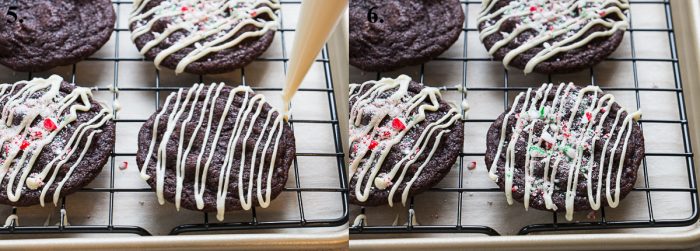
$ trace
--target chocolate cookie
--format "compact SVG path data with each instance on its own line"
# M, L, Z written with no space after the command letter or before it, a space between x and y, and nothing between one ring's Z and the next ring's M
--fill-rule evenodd
M488 130L485 160L490 176L505 192L509 205L513 199L524 202L526 209L530 206L537 209L565 212L567 220L572 220L573 211L598 210L601 206L617 207L619 202L631 191L636 181L638 168L644 157L644 137L640 126L636 121L642 116L640 111L630 113L616 102L614 96L604 93L596 86L580 88L570 84L553 85L545 84L536 91L530 90L517 96L512 107L496 119Z
M278 25L276 11L280 9L279 0L261 1L235 0L231 1L210 1L188 0L177 1L167 0L145 0L137 2L129 21L129 25L134 43L146 58L154 61L156 67L164 66L175 70L176 74L184 72L199 74L212 74L228 72L245 66L259 56L270 46Z
M287 180L289 168L295 156L295 141L293 131L277 110L270 106L262 95L256 95L250 88L243 86L232 88L221 83L208 85L198 84L188 89L182 89L168 96L163 107L150 117L141 128L138 141L137 163L141 168L141 175L156 192L159 201L162 205L165 199L176 204L176 208L182 207L207 212L217 212L217 218L223 221L224 211L248 209L257 204L264 208L282 191Z
M483 8L477 20L481 40L494 59L502 60L504 65L522 69L526 74L534 71L547 74L554 73L567 73L591 67L609 56L619 45L629 24L625 12L629 7L628 0L605 1L601 0L587 1L567 1L547 0L543 1L525 0L488 0L483 2Z
M350 85L350 169L351 177L349 189L351 203L360 205L373 206L401 201L405 205L408 198L436 185L449 172L462 150L464 129L459 110L443 101L437 88L427 87L413 81L407 75L402 75L395 79L385 78L380 80Z
M16 71L34 72L45 71L58 66L70 65L78 62L98 51L109 39L112 33L115 21L115 13L110 0L16 0L0 3L0 30L0 63Z
M351 0L349 9L350 21L350 64L367 71L391 71L405 66L421 64L426 62L446 51L457 39L462 31L464 20L463 8L458 0L446 0L442 1L426 0ZM370 13L376 14L376 20Z
M115 125L112 120L111 111L93 100L90 89L77 87L64 81L61 77L55 75L45 79L36 78L30 81L21 81L14 84L0 84L0 160L7 168L0 167L0 203L16 206L28 206L40 203L43 207L45 202L58 203L59 198L75 192L90 182L99 174L109 158L115 143Z

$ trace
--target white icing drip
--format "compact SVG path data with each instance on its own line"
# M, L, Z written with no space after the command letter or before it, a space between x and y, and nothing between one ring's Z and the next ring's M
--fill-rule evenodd
M88 112L92 107L90 100L92 94L89 88L76 87L70 94L62 94L59 90L63 81L61 77L54 75L46 79L36 78L30 81L21 81L14 84L0 84L0 100L6 100L0 119L0 146L2 146L0 174L0 182L4 180L5 175L9 175L6 193L9 200L15 202L20 199L25 185L31 190L36 190L43 186L40 195L40 204L44 207L44 199L49 189L56 180L59 168L65 168L64 164L72 157L81 142L85 141L84 149L57 185L53 195L53 203L57 204L63 185L71 176L74 170L82 160L95 135L102 132L99 128L112 118L111 112L104 107L93 117L87 122L76 125L71 125L78 117L78 112ZM34 165L41 152L54 155L49 163L34 171ZM68 141L54 141L55 136L67 127L76 128ZM16 124L13 120L16 116L21 116L23 120ZM54 149L43 151L44 147L49 146ZM61 118L67 108L69 113ZM44 181L50 173L49 181ZM89 131L87 138L83 137ZM19 180L15 186L17 176Z
M388 198L389 205L393 207L393 199L394 195L405 178L407 168L417 161L417 157L427 153L427 157L411 179L407 181L402 193L402 204L405 204L412 185L437 149L444 134L449 132L448 128L461 118L457 109L453 108L436 121L428 124L415 142L403 140L405 134L418 124L425 120L426 111L437 111L440 105L438 99L440 95L439 89L427 87L412 97L407 90L412 79L404 74L395 79L385 78L378 81L369 81L360 85L350 84L350 100L356 99L350 110L350 139L352 152L350 158L350 176L357 175L357 182L354 193L359 201L367 201L371 189L375 188L383 190L391 188ZM398 147L407 155L394 165L389 172L378 177L380 167L384 164L385 159L393 147ZM362 116L370 116L369 124L361 124ZM387 119L391 122L386 126L380 127L381 122ZM394 92L386 98L381 95L389 91ZM434 138L432 146L427 145ZM363 181L368 174L367 182Z
M411 219L411 225L415 226L420 225L417 220L416 215L414 209L409 209L409 214L411 218L410 221Z
M5 228L13 225L14 222L14 226L18 226L19 224L19 217L15 214L11 214L11 215L7 217L5 223L3 227Z
M120 111L122 107L120 101L117 99L116 98L113 102L113 105L112 105L115 112L116 112Z
M357 216L353 222L352 227L365 226L367 225L367 218L365 214L361 214Z
M134 41L140 37L152 31L154 24L160 20L170 23L161 33L153 32L154 38L143 46L140 53L145 55L148 51L162 43L174 41L171 46L159 52L154 60L157 69L165 58L194 44L195 48L179 61L175 70L176 74L182 73L188 65L207 56L212 53L235 47L247 38L260 37L271 31L275 31L278 25L276 12L281 7L278 0L235 0L231 1L219 0L210 1L194 0L183 0L165 1L145 12L144 9L152 0L135 1L133 10L129 20L129 25L136 24L131 37ZM178 31L184 31L187 35L180 37L172 34ZM267 16L271 21L258 17L262 15ZM241 32L244 28L252 28L252 30ZM143 19L150 18L148 22Z
M60 215L61 219L56 225L60 225L59 226L62 224L64 226L69 226L71 225L68 220L67 213L66 209L64 208L63 207L60 211Z
M470 107L469 103L465 100L464 99L461 103L461 105L462 109L465 114L465 116L469 112L471 107Z
M204 130L204 136L199 145L211 147L208 151L201 150L197 156L194 181L194 193L196 204L199 209L204 208L204 195L207 188L208 172L213 160L214 154L221 144L207 142L220 142L226 119L230 117L229 112L233 111L233 99L242 92L243 99L237 113L235 123L231 129L232 133L226 144L226 152L218 179L216 208L218 220L223 220L231 175L234 160L240 160L238 174L238 195L242 208L248 211L252 206L252 197L256 196L260 206L264 208L269 206L271 198L271 182L280 140L284 130L283 118L276 109L272 108L264 116L265 120L252 151L245 150L247 144L239 142L248 142L253 134L253 130L267 100L261 95L250 96L252 91L249 87L241 86L232 89L225 99L225 105L222 113L215 116L214 107L224 99L220 97L225 84L210 84L204 95L205 84L196 84L186 92L182 89L168 96L162 109L155 117L149 150L141 170L142 178L147 179L151 178L146 173L157 145L156 157L156 192L160 204L164 204L163 194L166 163L166 146L179 124L179 133L178 152L176 160L176 183L175 206L179 210L185 175L185 160L190 157L190 152L200 130ZM267 161L265 155L271 147L273 157L269 160L267 176L263 187L263 170ZM185 146L185 126L196 120L196 124ZM161 119L168 119L167 127L164 132L158 133L158 124ZM201 95L205 98L199 115L195 114L194 109ZM250 179L244 182L244 172L248 172ZM156 143L157 135L163 135L160 143ZM245 163L249 163L250 169L245 171ZM256 186L255 196L252 191L255 181ZM242 148L238 154L236 149L240 144ZM242 190L247 182L247 193ZM202 128L206 118L206 128ZM169 110L169 116L164 117Z
M482 41L491 35L500 33L502 39L494 44L489 51L491 55L513 41L522 38L521 34L526 31L534 31L538 34L525 39L527 40L516 48L508 52L503 59L503 64L507 67L512 60L523 53L542 44L544 48L528 61L523 70L526 74L532 72L537 65L561 53L585 46L595 38L611 36L618 31L625 31L629 26L627 18L624 13L629 7L628 0L570 0L566 1L542 0L516 0L498 9L494 10L497 1L485 0L482 5L482 10L477 21L480 25L486 21L486 25L480 32L480 37ZM502 25L508 21L514 19L518 22L510 33L502 31ZM605 27L603 31L589 32L593 27ZM610 15L614 15L618 20L606 18Z
M598 177L592 177L593 161L595 154L595 142L600 141L604 125L616 99L610 94L606 94L599 98L598 93L602 91L596 86L588 86L577 91L570 82L561 94L565 84L559 85L549 106L545 104L552 90L553 84L544 85L536 91L534 97L530 98L531 89L518 95L510 111L505 115L496 152L497 160L491 164L489 175L495 182L498 178L496 173L501 154L506 141L506 127L511 117L520 109L512 134L505 149L505 192L508 203L512 205L512 191L519 188L513 186L515 144L523 131L528 132L524 171L525 182L524 191L524 207L528 209L531 190L542 191L546 208L554 211L558 210L551 199L558 182L555 177L561 164L568 166L565 200L566 214L567 220L572 220L576 195L580 173L587 184L587 196L592 209L596 210L600 208L600 196L606 155L611 154L607 169L605 188L608 205L615 207L619 204L621 175L634 121L640 119L641 111L628 114L623 118L622 113L627 111L623 108L618 109L610 131L605 139L598 169ZM534 161L544 164L544 173L540 184L533 187L536 178L532 176ZM625 133L615 177L614 196L611 189L613 161ZM537 120L546 123L539 136L534 135L534 125ZM570 107L571 112L568 119L564 120L565 107ZM539 114L533 115L532 111L539 100ZM580 123L577 130L571 130L575 123ZM593 183L597 180L597 190L593 192ZM613 135L617 135L614 144L610 144ZM576 95L573 104L569 95ZM588 158L584 157L587 152Z

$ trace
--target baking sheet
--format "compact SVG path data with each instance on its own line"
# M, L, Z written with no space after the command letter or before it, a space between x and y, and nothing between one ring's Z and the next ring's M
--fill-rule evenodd
M31 77L47 77L56 73L71 83L75 75L75 82L84 87L99 87L104 89L95 93L96 98L111 105L115 95L104 87L114 87L125 89L117 92L122 108L115 116L122 122L117 123L115 158L110 160L101 173L88 187L93 188L110 188L111 178L115 179L113 188L134 190L138 192L114 192L113 225L141 226L154 235L166 235L175 227L182 224L202 224L204 217L202 213L183 209L177 212L173 204L159 205L154 192L137 190L149 187L139 176L135 160L137 134L142 122L125 122L132 120L144 120L154 112L157 100L162 104L170 91L125 90L129 88L153 87L170 88L188 87L201 80L205 83L224 82L233 86L245 83L265 95L273 106L281 108L281 89L284 83L285 60L294 38L294 30L300 5L298 1L282 1L281 18L282 22L281 31L277 33L271 47L256 61L241 70L225 74L199 76L190 74L175 75L172 70L156 71L152 62L144 61L131 41L127 21L132 5L131 1L113 1L119 18L117 27L110 40L102 49L88 59L73 66L59 67L47 72L35 73ZM294 120L318 120L327 122L315 123L294 123L297 150L298 178L292 166L286 188L339 188L341 184L336 156L338 152L335 147L329 95L334 95L327 91L326 80L330 79L327 62L320 53L316 61L300 87L310 91L299 91L292 102ZM302 192L299 199L296 191L285 191L265 209L257 208L257 221L299 221L302 212L299 207L299 202L303 203L303 215L308 221L338 219L344 217L342 194L338 192ZM66 197L66 209L70 225L108 225L110 192L86 192L82 191ZM47 204L46 208L35 206L18 209L19 226L41 226L57 224L60 220L59 209ZM317 234L344 231L345 226L326 228L283 229L228 231L219 233L276 233ZM0 65L0 82L9 83L29 79L28 73L17 73ZM53 235L0 235L0 239L60 237L97 236L88 234L57 234ZM225 216L225 222L251 222L251 211L228 212ZM0 219L11 215L12 207L1 205ZM99 238L125 236L124 234L100 234ZM125 161L129 163L127 170L119 170L118 165ZM210 214L209 223L219 222ZM112 170L110 162L116 163ZM318 154L325 156L310 156Z
M572 74L547 76L540 74L523 75L520 71L504 72L502 63L488 60L489 56L478 38L475 19L480 9L480 1L464 1L463 7L466 11L466 31L447 52L423 66L409 67L395 72L383 73L380 77L394 77L404 73L419 81L423 71L422 82L429 86L448 87L463 85L466 89L482 87L504 87L505 76L509 87L537 87L546 82L573 82L579 85L597 84L604 88L635 88L635 66L639 88L650 88L639 92L639 103L643 113L643 120L679 120L680 116L676 92L660 91L665 88L675 88L674 74L668 32L662 30L667 28L665 6L657 1L632 1L630 16L635 31L626 33L623 42L611 58L594 67L592 77L590 70ZM457 221L457 205L462 203L461 225L483 225L491 227L503 235L513 235L526 225L552 222L552 212L533 210L525 211L521 202L508 207L502 192L465 192L460 203L458 193L429 191L414 197L416 219L419 225L455 225ZM465 127L464 153L483 153L485 149L485 134L491 122L477 122L468 120L494 119L505 110L503 90L488 91L469 91L467 100L471 107ZM686 157L647 156L646 161L650 187L662 188L689 188ZM643 127L647 154L660 153L684 153L682 127L678 124L645 123ZM655 219L684 219L692 216L692 203L689 193L651 192L650 197ZM628 220L649 220L646 192L634 191L617 208L605 210L607 221ZM483 156L466 156L462 158L464 177L462 184L463 188L498 188L488 177ZM384 206L366 209L367 222L369 226L386 225L403 225L407 224L407 208ZM584 231L550 232L541 234L573 233L662 232L680 232L690 230L693 226L677 228L628 229ZM619 103L633 110L637 108L637 93L633 90L616 90L607 92L614 94ZM361 235L351 235L351 239L364 239L410 237L438 237L446 234L365 234ZM450 173L437 187L442 188L459 188L459 160ZM351 66L350 83L359 83L377 78L377 73L365 72ZM459 104L462 96L458 91L447 91L442 94L447 100ZM640 167L636 187L645 187L644 170ZM574 214L574 221L589 221L587 211ZM360 213L360 208L351 204L350 222ZM477 168L470 172L465 166L472 161L477 161ZM635 65L626 59L635 57L641 59L659 59L659 61L638 60ZM507 95L509 105L519 91L511 91ZM566 222L562 213L557 217L560 223ZM466 236L470 234L448 234L448 236ZM462 58L470 59L465 65ZM600 219L600 212L595 215Z

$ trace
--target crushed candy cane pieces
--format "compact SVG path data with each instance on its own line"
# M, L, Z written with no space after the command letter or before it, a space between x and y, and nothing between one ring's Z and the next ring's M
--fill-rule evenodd
M20 145L20 149L23 150L25 150L28 146L29 148L30 143L26 140L23 140Z
M400 131L404 130L406 127L404 123L401 119L397 118L394 118L392 121L392 127L397 130Z
M54 121L50 118L45 118L43 122L43 125L45 129L49 131L53 131L57 129L57 127Z
M475 161L471 161L468 165L468 167L467 165L468 170L472 170L476 169L477 165L477 162Z
M119 166L119 169L122 170L126 170L128 167L128 163L127 161L123 161Z
M370 151L371 150L372 150L378 146L378 142L374 140L372 140L369 145L368 147Z

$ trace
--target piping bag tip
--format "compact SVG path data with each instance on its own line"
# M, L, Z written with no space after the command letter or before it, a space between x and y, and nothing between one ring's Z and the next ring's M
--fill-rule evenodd
M291 114L291 110L289 111L284 112L283 117L284 122L289 122L289 118Z
M283 117L284 122L288 122L289 118L289 100L286 99L286 93L284 89L283 92L284 94L281 95L282 99L282 100L287 101L283 103L283 108L280 112L280 113Z
M282 111L282 115L284 120L284 122L289 122L289 118L292 112L292 110L290 108L289 103L285 103L283 108L285 109Z
M344 12L348 7L348 0L338 0L334 1L320 0L314 1L303 1L301 5L301 9L298 22L298 27L289 59L283 95L284 111L283 109L284 120L288 121L290 114L289 105L292 98L298 89L317 56L322 49L336 25L342 17Z

